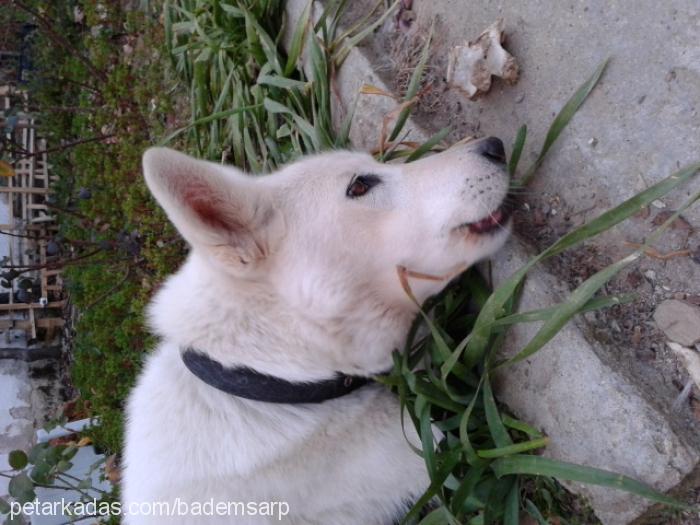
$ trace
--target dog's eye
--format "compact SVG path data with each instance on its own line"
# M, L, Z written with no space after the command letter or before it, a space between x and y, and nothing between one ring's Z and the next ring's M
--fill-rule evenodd
M381 179L375 175L360 175L353 178L346 191L346 196L352 198L357 198L364 195L373 187L380 183Z

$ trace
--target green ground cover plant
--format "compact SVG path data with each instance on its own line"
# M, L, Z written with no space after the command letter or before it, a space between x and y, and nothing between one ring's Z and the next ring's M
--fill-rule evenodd
M72 52L48 39L40 48L35 92L40 108L71 107L75 110L43 112L46 132L57 141L74 142L94 138L58 152L52 160L61 179L55 197L61 220L60 248L81 262L66 265L65 274L78 315L72 360L72 376L85 412L97 422L86 434L107 454L120 452L124 401L152 340L144 327L143 310L154 289L182 260L186 249L146 191L140 172L142 150L156 143L173 145L199 157L231 163L254 173L264 173L307 153L348 146L353 107L337 128L333 124L335 74L352 46L371 33L398 4L346 31L338 25L345 0L327 2L320 18L312 19L311 2L291 31L286 51L280 38L286 21L281 0L170 0L156 6L144 1L139 9L124 12L119 3L70 2L60 5L34 0L26 3L23 16L42 17L59 27ZM379 379L396 391L407 411L406 425L414 424L422 438L422 454L432 485L405 518L404 523L515 524L526 513L541 524L556 518L561 523L583 523L590 519L554 479L581 481L627 490L683 511L684 505L622 475L555 461L536 454L547 444L547 437L505 411L493 396L491 381L495 372L538 351L576 313L628 301L630 297L601 297L596 293L615 273L642 256L641 248L582 283L560 306L533 312L518 312L517 305L526 275L533 266L608 229L694 176L700 165L685 168L562 238L493 290L477 270L470 270L424 307L390 375ZM419 91L430 43L429 38L392 127L387 129L379 159L409 162L444 147L445 129L417 148L401 144L402 131ZM517 169L528 129L520 127L508 167L519 188L525 186L572 117L604 73L604 62L571 98L553 122L538 159L524 170ZM539 332L516 356L506 358L498 352L510 326L524 322L542 322ZM19 456L13 476L22 476L22 498L30 497L32 484L55 481L73 452L71 448L48 467L48 477L36 478ZM398 268L397 275L410 295L410 279ZM436 444L431 429L435 424L446 437ZM83 12L83 21L76 23L75 7ZM185 119L166 119L173 114Z

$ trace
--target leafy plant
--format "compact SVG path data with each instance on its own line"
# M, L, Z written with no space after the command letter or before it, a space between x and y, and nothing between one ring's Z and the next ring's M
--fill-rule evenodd
M90 440L86 438L59 443L40 443L35 445L27 452L20 450L11 451L8 458L10 470L0 471L0 477L9 478L8 491L13 503L0 498L0 515L11 515L5 523L11 524L20 523L18 509L15 505L23 506L35 502L37 487L61 491L77 496L77 501L108 507L116 501L116 495L96 487L93 480L93 472L103 472L105 458L101 458L91 465L82 477L77 477L71 473L74 457L81 447L89 445Z

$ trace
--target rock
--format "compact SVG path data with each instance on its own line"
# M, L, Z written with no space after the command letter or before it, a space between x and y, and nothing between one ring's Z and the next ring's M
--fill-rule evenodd
M464 45L455 46L449 53L446 77L449 85L458 89L472 100L481 94L488 92L491 86L492 76L498 76L510 84L514 84L518 80L519 68L514 57L507 52L501 45L504 40L503 27L503 20L499 19L482 33L475 41L468 42Z
M691 346L700 340L700 307L681 301L674 299L664 301L657 307L653 317L657 325L671 341L678 343L685 346Z
M695 384L697 388L700 388L700 353L692 349L683 346L677 343L669 342L666 344L674 353L681 358L690 377Z

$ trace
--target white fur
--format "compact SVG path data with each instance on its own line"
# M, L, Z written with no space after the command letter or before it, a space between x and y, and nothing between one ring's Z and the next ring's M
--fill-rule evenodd
M489 235L472 235L458 225L481 219L497 208L507 193L508 181L502 168L477 154L474 142L410 164L385 165L361 153L337 152L304 158L271 176L249 177L236 170L200 161L167 149L150 149L143 158L147 185L193 249L185 264L158 292L150 308L150 323L162 342L149 359L129 400L122 496L125 511L139 502L205 501L284 501L290 505L284 524L389 524L428 487L428 480L422 459L410 449L401 427L396 397L380 385L366 386L340 398L313 405L272 404L239 399L202 383L183 366L179 351L192 346L228 366L241 365L288 380L307 381L331 378L337 371L368 376L391 368L391 351L400 348L417 310L402 288L395 268L446 277L493 253L505 240L507 230ZM132 514L124 523L278 523L277 517L159 517ZM345 189L356 174L376 174L383 180L363 197L348 199ZM420 302L441 290L448 280L410 279L412 291ZM419 442L410 424L405 425L410 440Z

